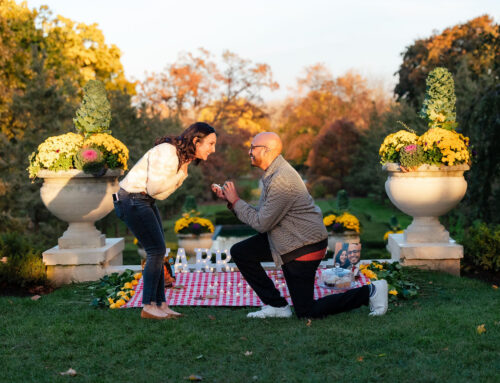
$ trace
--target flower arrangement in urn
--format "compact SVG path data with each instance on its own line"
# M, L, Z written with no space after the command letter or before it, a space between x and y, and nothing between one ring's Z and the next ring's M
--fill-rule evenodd
M323 221L327 230L327 231L335 233L343 233L347 231L354 231L359 234L360 232L360 224L358 219L353 215L347 212L345 212L340 215L330 214L324 217Z
M358 219L352 214L347 211L349 206L349 199L346 190L340 190L337 195L336 204L336 208L332 213L328 213L323 217L323 222L328 232L341 234L349 231L354 232L358 234L360 233L360 223Z
M174 230L176 234L188 234L199 235L205 233L214 233L214 227L211 221L208 219L200 217L200 213L192 210L192 211L183 214L182 217L175 222Z
M453 79L450 72L445 68L436 68L428 76L426 82L426 93L422 108L419 116L427 120L429 128L420 138L403 123L399 122L407 130L401 130L386 137L379 150L382 164L397 163L403 171L414 171L422 165L452 166L457 165L469 165L471 160L471 151L468 138L455 131L457 127L455 105L456 100Z
M41 170L60 171L75 169L98 176L103 175L107 169L120 169L127 170L128 149L122 142L112 136L109 127L111 119L111 110L103 83L96 80L90 80L83 89L84 93L83 101L73 120L77 133L70 132L62 135L49 137L31 154L28 170L31 179L35 179Z
M193 210L182 215L182 217L175 222L174 230L178 238L178 247L183 248L188 256L194 256L197 248L209 249L212 245L212 234L214 231L214 226L210 220L205 218L199 217L200 213Z

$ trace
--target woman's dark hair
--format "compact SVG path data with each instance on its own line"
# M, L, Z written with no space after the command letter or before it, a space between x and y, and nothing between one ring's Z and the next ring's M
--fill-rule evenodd
M177 137L169 135L158 138L155 141L155 146L164 143L170 143L176 147L179 160L179 169L182 164L194 159L196 151L195 142L200 141L210 134L216 133L214 128L208 124L203 122L195 122L186 129ZM195 159L195 164L198 164L201 160ZM198 137L198 141L194 139Z

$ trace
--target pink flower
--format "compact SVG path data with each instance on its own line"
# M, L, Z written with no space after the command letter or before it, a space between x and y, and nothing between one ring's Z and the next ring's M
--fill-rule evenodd
M82 152L82 157L85 161L90 162L96 161L98 158L98 154L95 150L91 149L87 149Z
M412 153L416 151L417 147L417 145L413 144L411 145L409 145L404 148L406 152Z

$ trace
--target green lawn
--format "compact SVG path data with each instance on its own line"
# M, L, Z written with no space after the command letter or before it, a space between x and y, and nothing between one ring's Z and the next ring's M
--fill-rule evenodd
M431 272L411 271L412 278L421 286L421 295L415 300L391 306L386 316L373 318L368 316L368 308L364 307L354 311L314 321L308 327L304 319L250 320L245 317L251 308L208 308L178 307L186 316L178 320L159 322L140 320L139 309L95 309L89 306L91 297L86 284L69 285L35 301L27 297L0 297L0 382L181 382L192 373L202 376L204 382L386 382L497 382L500 375L500 291L483 282ZM58 373L74 368L79 375L72 378ZM485 324L486 332L478 335L476 327Z

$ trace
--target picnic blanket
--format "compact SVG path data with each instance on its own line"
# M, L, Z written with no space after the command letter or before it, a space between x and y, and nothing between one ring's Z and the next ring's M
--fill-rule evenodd
M263 304L239 272L189 272L187 273L178 273L174 287L166 289L166 300L169 306L262 306ZM283 296L292 304L282 270L271 270L267 272ZM121 308L142 307L143 280L141 277L135 289L136 294ZM314 295L315 299L331 294L344 292L347 290L335 290L321 287L317 284L322 269L318 269L314 289ZM354 287L360 287L369 283L370 279L362 274L355 280Z

